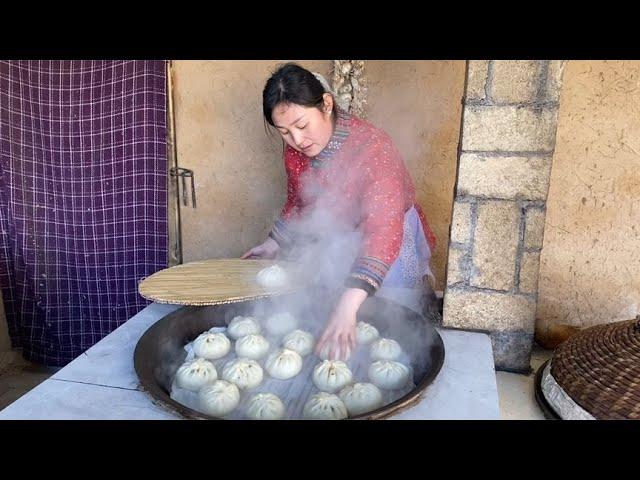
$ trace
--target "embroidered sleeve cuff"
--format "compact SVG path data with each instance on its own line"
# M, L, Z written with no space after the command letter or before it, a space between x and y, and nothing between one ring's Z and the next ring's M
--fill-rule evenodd
M386 275L389 270L390 266L375 257L359 257L355 262L348 280L347 283L357 283L360 285L368 284L368 288L364 288L367 292L371 295L380 288ZM357 288L363 288L360 286Z
M269 236L277 242L279 246L285 248L290 246L292 242L292 236L285 222L284 223L281 219L277 219L274 224Z

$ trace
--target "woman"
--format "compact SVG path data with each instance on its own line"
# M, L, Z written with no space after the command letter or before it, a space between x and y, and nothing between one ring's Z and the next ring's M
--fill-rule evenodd
M280 67L267 81L263 93L263 112L266 121L279 132L285 142L284 161L288 179L287 199L280 216L266 240L244 254L241 258L274 258L280 250L290 248L295 241L294 224L319 209L330 211L337 224L350 225L362 235L357 257L345 282L345 288L316 346L317 354L327 345L330 359L347 359L356 343L356 314L365 299L382 287L426 288L425 276L432 277L429 264L435 239L420 208L415 202L415 190L400 154L387 134L369 123L338 108L328 85L322 77L290 62Z

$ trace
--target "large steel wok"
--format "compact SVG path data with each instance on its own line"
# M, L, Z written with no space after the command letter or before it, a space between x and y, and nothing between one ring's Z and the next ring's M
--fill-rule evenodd
M248 315L260 308L266 312L284 299L281 295L277 299L269 298L210 306L185 306L161 319L147 330L139 340L134 353L134 364L142 389L159 405L188 419L217 419L182 405L170 397L171 383L176 371L186 358L185 346L203 332L215 326L225 326L237 315ZM355 419L382 419L397 413L417 403L422 393L437 376L444 362L444 344L434 325L423 316L401 305L386 299L374 296L368 298L360 309L357 319L374 325L382 336L390 336L396 339L410 355L415 387L402 397L378 409L350 418ZM325 315L326 300L318 296L303 309L307 315ZM301 295L297 293L289 296Z

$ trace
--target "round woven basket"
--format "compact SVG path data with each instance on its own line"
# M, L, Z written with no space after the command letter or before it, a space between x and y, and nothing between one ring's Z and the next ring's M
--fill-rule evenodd
M584 330L571 337L557 348L551 360L550 372L557 383L573 401L596 419L608 420L619 419L640 419L640 314L636 319L595 326Z

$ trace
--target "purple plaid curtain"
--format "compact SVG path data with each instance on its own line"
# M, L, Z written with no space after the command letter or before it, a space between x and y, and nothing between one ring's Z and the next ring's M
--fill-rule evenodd
M168 231L167 220L166 74L164 61L0 61L0 283L13 347L21 347L26 359L52 366L64 366L148 304L137 292L137 284L143 278L167 266Z

